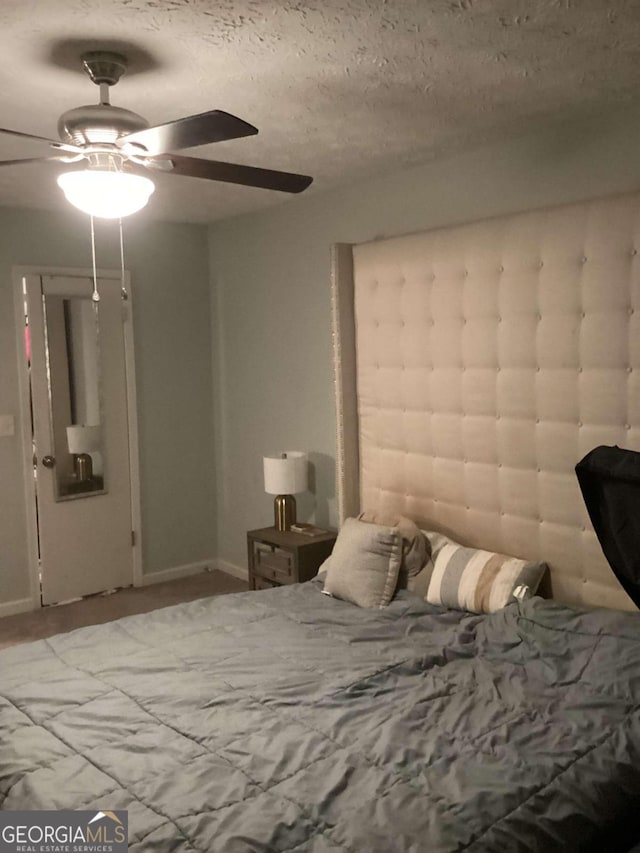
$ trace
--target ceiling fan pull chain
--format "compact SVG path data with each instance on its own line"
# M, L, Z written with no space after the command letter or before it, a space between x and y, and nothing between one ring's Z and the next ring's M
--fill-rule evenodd
M128 301L128 293L126 289L125 280L124 248L123 233L123 227L122 218L119 218L120 255L121 267L121 296L124 301Z
M92 262L93 282L93 288L92 299L94 303L98 303L100 300L100 296L98 291L97 280L96 258L95 237L94 219L93 215L90 215L91 233Z

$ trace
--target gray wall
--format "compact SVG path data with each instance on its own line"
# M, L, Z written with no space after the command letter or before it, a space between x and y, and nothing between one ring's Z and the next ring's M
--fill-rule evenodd
M281 449L309 450L316 469L315 492L298 499L299 517L325 525L336 525L335 478L335 422L329 294L330 247L333 242L361 242L531 208L640 188L640 116L626 111L589 122L541 130L537 135L514 139L339 190L295 199L272 210L216 223L209 230L217 377L215 381L219 556L230 563L245 565L245 530L272 524L272 499L263 493L262 454Z
M206 228L199 226L149 223L142 216L125 222L126 264L132 276L140 448L143 537L143 570L147 573L214 557L216 552L212 397L213 391L210 316L210 299ZM0 209L0 414L12 414L16 420L15 437L0 437L0 603L23 598L29 594L17 365L17 352L11 272L14 265L90 267L89 220L83 215ZM116 225L104 223L98 225L98 266L119 268Z

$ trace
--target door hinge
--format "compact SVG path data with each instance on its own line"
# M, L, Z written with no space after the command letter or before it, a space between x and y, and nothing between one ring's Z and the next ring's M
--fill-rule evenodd
M136 543L136 536L135 531L132 530L131 533L131 546L134 547L135 547Z

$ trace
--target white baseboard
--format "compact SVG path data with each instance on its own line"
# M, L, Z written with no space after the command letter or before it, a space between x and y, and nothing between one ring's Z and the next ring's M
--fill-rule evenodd
M214 558L207 560L193 563L148 573L142 576L142 586L174 580L203 572L208 570L217 569L242 580L248 581L248 571L246 567L236 565L218 558Z
M203 572L208 570L217 569L241 580L248 581L248 571L246 567L237 565L215 557L209 560L183 565L142 575L142 586L174 580ZM34 610L39 608L30 597L7 602L0 603L0 618Z
M0 603L0 618L37 609L32 598L25 598L3 603Z
M214 567L224 572L237 578L248 582L248 569L244 566L238 566L219 558L214 561Z
M217 567L217 561L213 559L202 561L148 573L142 575L142 586L174 580L203 572Z

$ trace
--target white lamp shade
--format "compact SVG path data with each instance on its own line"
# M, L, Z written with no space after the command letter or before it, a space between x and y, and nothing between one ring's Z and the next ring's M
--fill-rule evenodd
M287 451L281 454L270 455L263 457L265 490L267 494L280 495L288 495L303 492L307 489L308 479L308 462L306 453L295 451Z
M91 426L83 425L73 425L66 428L69 453L74 454L91 453L101 450L101 427L98 425Z
M80 171L73 171L61 174L57 180L68 201L83 212L101 218L121 218L136 212L145 206L155 188L153 181L148 178L136 174L94 169L87 169Z

